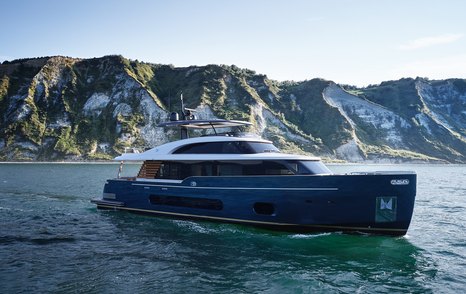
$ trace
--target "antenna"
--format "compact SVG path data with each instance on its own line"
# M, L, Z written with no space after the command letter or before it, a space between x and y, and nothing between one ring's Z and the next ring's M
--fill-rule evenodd
M186 119L185 115L184 104L183 97L183 93L182 91L180 95L181 105L181 110L182 120L185 120Z
M182 91L180 95L181 105L181 118L182 120L186 120L186 116L184 108L183 93ZM187 128L182 126L180 130L181 139L185 139L189 138L188 130Z

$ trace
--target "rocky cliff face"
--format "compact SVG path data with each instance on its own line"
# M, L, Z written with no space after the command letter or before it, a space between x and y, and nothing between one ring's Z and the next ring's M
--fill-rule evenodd
M466 162L466 80L429 81L422 79L403 79L361 89L338 85L332 82L318 79L301 82L276 82L252 71L230 66L211 65L200 67L176 68L172 66L151 64L128 60L118 55L92 59L80 59L57 57L17 60L0 65L0 160L86 160L109 159L120 153L128 146L141 146L152 147L172 139L177 134L155 127L158 123L167 120L169 112L180 108L179 95L183 92L187 106L196 109L199 118L221 118L247 120L253 123L253 131L273 141L281 149L297 153L309 153L331 159L342 159L352 161L433 161Z

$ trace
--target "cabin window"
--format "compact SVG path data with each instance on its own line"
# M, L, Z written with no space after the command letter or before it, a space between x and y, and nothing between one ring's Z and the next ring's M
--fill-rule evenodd
M158 172L155 178L164 179L172 179L181 180L191 175L190 172L189 166L183 163L179 162L166 162L162 163Z
M193 168L197 169L200 168L201 174L201 176L216 176L218 173L218 169L217 165L211 162L206 162L208 163L194 164L193 163Z
M200 209L219 210L223 210L223 201L216 199L201 198L187 197L171 196L159 195L150 195L149 200L151 204L156 205L160 205L181 207L196 208Z
M218 165L213 162L194 163L172 162L163 162L160 166L155 178L158 179L169 179L182 180L188 177L193 176L218 176Z
M245 164L243 168L244 172L243 174L246 175L292 175L293 171L283 164L279 162L269 161L261 161L260 163L254 164Z
M201 162L197 163L183 162L165 162L161 163L155 178L160 179L168 179L183 180L188 177L193 176L250 176L273 175L291 175L295 173L293 166L296 168L297 164L290 166L284 162L278 161L257 161L235 162L225 162L211 161L209 162Z
M296 162L291 162L292 164L296 164L297 168L297 174L317 174L315 175L322 174L333 174L322 162L318 161L294 161Z
M230 144L234 142L211 142L207 143L199 143L187 145L182 147L174 152L174 154L211 154L234 153L238 153L232 144Z
M184 146L173 152L175 154L248 154L270 152L280 152L273 144L267 143L257 142L235 141L229 141L227 142L216 142L200 143L192 144Z
M278 153L280 152L279 149L272 144L270 143L252 142L248 142L247 141L248 147L255 151L252 153L261 153L274 152Z
M243 169L241 165L237 164L222 163L218 165L218 175L221 176L239 176L243 175Z
M272 215L275 213L275 209L273 204L272 203L260 202L256 202L253 207L254 211L256 214L265 215Z

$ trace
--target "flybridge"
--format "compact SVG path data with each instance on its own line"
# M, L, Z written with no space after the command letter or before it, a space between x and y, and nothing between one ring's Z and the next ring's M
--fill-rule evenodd
M200 120L194 119L192 120L179 120L160 123L157 127L176 127L180 128L181 132L181 139L185 139L189 138L188 129L209 130L209 129L213 131L212 135L219 136L241 136L243 133L239 127L252 125L251 123L242 121L230 120ZM217 129L222 129L224 128L230 128L230 131L220 133Z
M181 93L181 120L180 115L176 112L172 112L170 115L170 121L161 123L157 127L179 127L181 131L181 139L185 139L189 137L188 133L188 129L211 129L215 135L224 135L235 136L240 133L239 127L253 125L249 122L233 120L214 119L210 120L201 120L197 119L194 113L196 109L192 109L184 107L183 97ZM237 128L231 132L223 133L219 134L216 130L222 128Z

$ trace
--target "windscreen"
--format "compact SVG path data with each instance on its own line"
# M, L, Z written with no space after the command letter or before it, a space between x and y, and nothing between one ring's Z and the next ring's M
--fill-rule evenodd
M287 161L287 162L293 170L294 170L295 174L302 174L300 175L309 174L319 175L324 174L333 174L333 172L328 169L322 162L318 161L310 161L303 160L301 161Z

